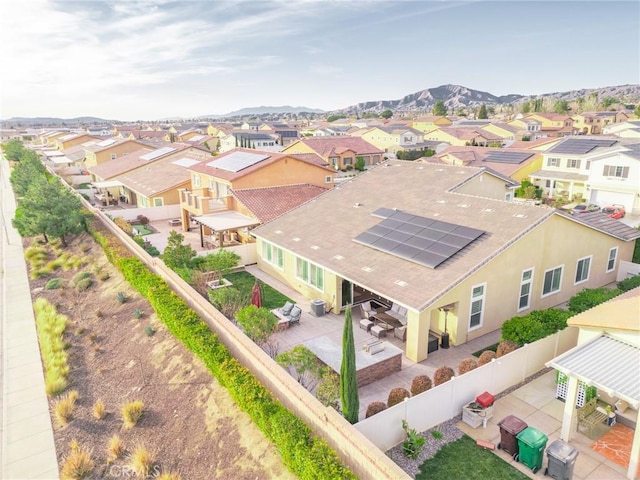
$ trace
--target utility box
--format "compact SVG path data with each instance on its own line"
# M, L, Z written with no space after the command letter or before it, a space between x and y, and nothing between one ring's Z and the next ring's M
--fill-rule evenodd
M324 300L320 299L316 299L311 302L310 307L311 307L311 311L310 313L316 317L320 317L324 315L325 313L326 302Z

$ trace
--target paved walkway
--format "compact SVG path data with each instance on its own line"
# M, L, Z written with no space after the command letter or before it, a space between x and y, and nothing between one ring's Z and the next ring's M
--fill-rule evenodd
M4 480L40 479L59 479L58 467L52 426L50 418L38 343L21 238L11 225L15 209L15 202L9 180L9 165L4 159L0 159L0 269L0 333L2 366L0 373L2 388L0 392L0 404L2 412L0 455L0 477Z

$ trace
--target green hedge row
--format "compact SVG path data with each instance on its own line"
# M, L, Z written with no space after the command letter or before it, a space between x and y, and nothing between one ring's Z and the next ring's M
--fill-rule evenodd
M278 449L286 465L301 479L353 479L357 478L352 472L342 465L336 453L320 438L313 435L311 430L297 417L271 396L269 391L258 382L251 372L239 363L206 324L161 278L154 274L139 260L122 251L111 239L97 232L93 232L94 237L103 248L109 260L118 268L129 283L150 302L160 320L164 322L171 333L204 362L220 384L226 388L240 408L248 413L254 422Z

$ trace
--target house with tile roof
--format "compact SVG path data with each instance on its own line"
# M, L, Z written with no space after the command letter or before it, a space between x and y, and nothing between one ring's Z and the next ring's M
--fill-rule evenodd
M284 148L282 153L297 154L313 154L317 155L326 161L334 170L342 170L349 169L354 167L358 157L362 157L366 167L374 165L381 161L384 151L369 142L359 137L343 136L332 136L330 137L307 137L299 140Z
M358 136L387 153L391 153L395 154L399 151L416 150L420 150L426 148L423 144L424 140L424 135L421 131L408 127L403 124L394 125L393 124L371 128L357 133Z
M92 167L117 158L140 149L145 146L142 142L121 138L108 138L95 143L85 146L85 163L86 167Z
M57 150L65 150L70 148L87 142L94 141L98 142L104 140L100 137L94 136L84 133L71 133L58 137L54 141L54 145Z
M405 354L413 362L427 358L430 339L448 333L454 347L500 328L504 321L516 315L561 304L582 289L602 286L615 281L619 261L631 259L635 241L640 232L599 214L593 219L575 218L556 209L504 201L482 195L488 178L495 175L486 168L452 166L401 161L389 161L366 172L252 231L258 242L258 267L311 299L323 299L337 313L347 306L376 298L404 313L399 321L406 330ZM268 257L261 252L272 252Z
M576 134L592 135L593 134L602 134L604 129L609 125L616 123L621 123L625 122L630 118L625 111L614 111L608 112L584 112L572 115L574 130Z
M541 124L540 133L548 137L561 137L574 134L574 128L573 124L574 122L571 116L562 114L550 113L532 113L525 116L525 120L532 120L539 121Z
M480 127L482 129L499 136L505 141L512 140L521 140L525 133L524 131L518 128L503 122L494 121L490 123Z
M444 142L454 146L462 146L469 145L478 146L503 145L503 138L491 132L479 128L473 127L468 128L462 127L443 127L431 131L424 134L424 140Z
M415 129L424 133L428 132L440 127L448 127L453 124L452 120L444 116L423 116L415 118L411 123L411 127Z
M224 238L233 238L240 243L253 243L253 238L248 235L248 229L266 220L271 219L321 193L332 188L335 173L321 157L313 153L294 154L238 148L190 166L190 185L180 191L181 216L183 229L187 230L192 220L199 224L203 247L207 237L218 246L224 245Z
M278 136L267 133L259 132L252 129L246 129L241 131L237 130L225 135L220 138L220 145L219 152L222 153L230 151L236 148L250 148L258 150L278 152L282 150L282 146L278 142Z
M640 190L640 142L632 140L625 140L614 137L573 136L565 139L543 153L543 164L541 169L531 173L530 177L533 183L540 187L549 198L562 197L568 199L583 199L601 206L613 204L622 204L628 212L640 210L640 199L637 194Z
M603 128L603 135L614 135L623 138L640 138L640 120L635 120L633 121L626 121L621 123L609 124Z

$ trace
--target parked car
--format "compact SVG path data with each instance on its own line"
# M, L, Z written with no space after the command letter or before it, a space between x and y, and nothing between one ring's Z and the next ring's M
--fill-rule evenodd
M613 205L604 207L601 212L603 213L611 218L616 219L624 218L626 212L624 206L615 204Z
M600 207L598 205L589 203L589 204L583 203L585 204L579 204L574 207L571 212L573 215L580 214L593 212L597 212L600 211Z

